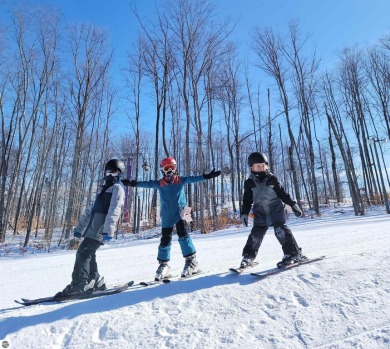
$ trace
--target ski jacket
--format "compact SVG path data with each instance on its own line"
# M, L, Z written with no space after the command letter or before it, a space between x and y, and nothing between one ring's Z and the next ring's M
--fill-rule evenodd
M254 215L254 225L266 225L285 224L286 221L283 203L292 206L296 203L284 189L281 185L277 177L270 172L263 180L259 180L252 172L248 178L244 183L243 203L242 207L241 214L249 214L251 207Z
M97 194L94 204L88 207L83 214L74 230L75 232L79 232L84 237L88 237L96 240L102 243L103 239L102 234L106 234L112 237L116 230L117 223L120 218L125 199L125 193L123 185L118 183L107 186L103 186Z
M164 178L157 180L141 181L137 181L136 187L157 189L159 190L161 206L161 212L160 212L162 224L162 228L167 228L172 227L181 219L181 214L183 210L187 205L187 202L184 189L184 185L199 182L205 181L204 175L192 176L182 176L175 175L170 178L166 176Z

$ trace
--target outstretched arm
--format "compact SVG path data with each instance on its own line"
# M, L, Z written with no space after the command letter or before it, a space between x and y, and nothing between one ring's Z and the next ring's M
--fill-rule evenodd
M134 187L149 188L158 189L159 187L159 181L155 180L144 181L130 180L126 179L122 179L122 181L123 185L128 186Z

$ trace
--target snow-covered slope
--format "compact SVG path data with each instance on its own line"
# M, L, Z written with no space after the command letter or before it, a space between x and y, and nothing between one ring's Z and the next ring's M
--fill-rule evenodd
M228 268L239 264L242 250L250 228L233 228L206 235L193 235L203 273L195 278L147 288L133 288L124 293L101 298L70 303L41 305L23 308L12 301L21 297L30 298L52 295L69 283L75 255L74 250L1 259L0 310L0 343L7 340L11 348L176 348L270 348L284 349L303 348L390 348L390 270L389 266L390 216L384 214L358 217L345 215L316 219L290 220L289 225L306 255L310 257L327 255L323 261L300 267L261 281L247 274L239 276L228 273ZM152 278L157 267L156 259L158 239L116 243L98 250L99 269L108 284L119 284L129 280L144 281ZM272 268L283 254L271 228L265 238L257 259L259 265L250 271L259 271ZM184 263L178 243L174 237L171 264L173 272L180 273Z

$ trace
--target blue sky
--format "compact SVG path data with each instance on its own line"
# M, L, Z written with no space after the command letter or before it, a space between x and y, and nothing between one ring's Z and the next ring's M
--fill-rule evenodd
M271 26L278 29L282 32L286 32L288 23L292 19L298 19L303 34L311 34L311 43L315 44L319 55L326 65L331 64L337 51L346 46L350 46L356 43L362 44L371 43L375 41L384 34L390 32L390 1L386 0L256 0L244 0L240 1L234 0L214 0L223 15L235 16L239 15L240 21L238 28L239 34L246 38L254 26Z
M309 46L317 49L317 55L321 60L321 68L332 69L335 63L337 51L347 46L358 44L362 46L376 42L382 36L390 33L390 0L209 0L215 5L217 14L222 19L228 17L240 20L231 38L240 43L240 52L244 58L250 57L251 53L249 46L249 34L257 26L271 26L281 32L287 32L288 22L292 19L298 19L302 33L311 35ZM121 80L121 70L125 65L128 51L137 34L137 23L130 9L130 4L136 4L142 17L152 19L155 13L155 7L160 0L35 0L25 0L25 4L34 3L45 3L53 5L62 11L66 22L72 23L89 22L106 28L111 35L112 44L115 50L114 63L114 74ZM0 0L0 22L6 15L5 8L16 0Z
M372 43L385 34L390 32L390 0L209 0L215 5L217 15L223 18L229 17L240 20L232 37L241 43L240 47L243 57L250 55L249 40L249 33L257 26L270 26L286 33L288 22L292 19L298 19L302 33L311 35L310 44L317 49L318 55L321 59L323 67L331 68L335 60L335 55L338 49L356 44L364 45ZM137 23L130 10L130 4L136 4L141 15L146 18L152 18L159 0L30 0L24 0L25 4L34 3L43 3L52 4L63 12L66 23L90 22L106 28L111 34L112 43L115 49L116 55L117 72L126 61L126 54L137 33ZM14 0L0 0L0 20L6 16L5 10L7 5L17 2Z
M318 54L324 65L331 65L335 58L335 53L340 49L357 43L363 45L374 42L383 35L390 32L390 0L210 0L216 7L216 12L221 18L230 17L240 20L232 37L240 41L243 56L249 52L248 42L249 34L255 26L272 26L284 33L287 29L288 22L292 19L298 19L303 33L312 35L311 43L316 46ZM130 4L135 2L142 16L151 18L155 12L155 7L160 1L148 0L137 0L133 1L123 0L54 0L45 2L55 5L62 10L67 21L72 22L81 22L88 21L107 28L112 36L112 41L117 53L121 57L125 56L130 42L134 39L137 32L137 24L130 10Z

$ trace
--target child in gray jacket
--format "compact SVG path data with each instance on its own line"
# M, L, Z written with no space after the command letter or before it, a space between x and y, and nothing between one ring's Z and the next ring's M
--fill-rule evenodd
M56 294L56 297L67 297L97 290L104 290L106 287L104 282L104 278L100 278L98 271L96 260L96 251L105 241L109 241L116 230L117 223L120 218L125 198L125 193L124 188L121 182L122 175L125 169L123 162L117 159L111 159L106 163L104 173L104 183L96 197L94 204L86 209L78 223L74 229L74 237L77 239L84 238L77 251L76 258L72 275L72 281L63 291Z

